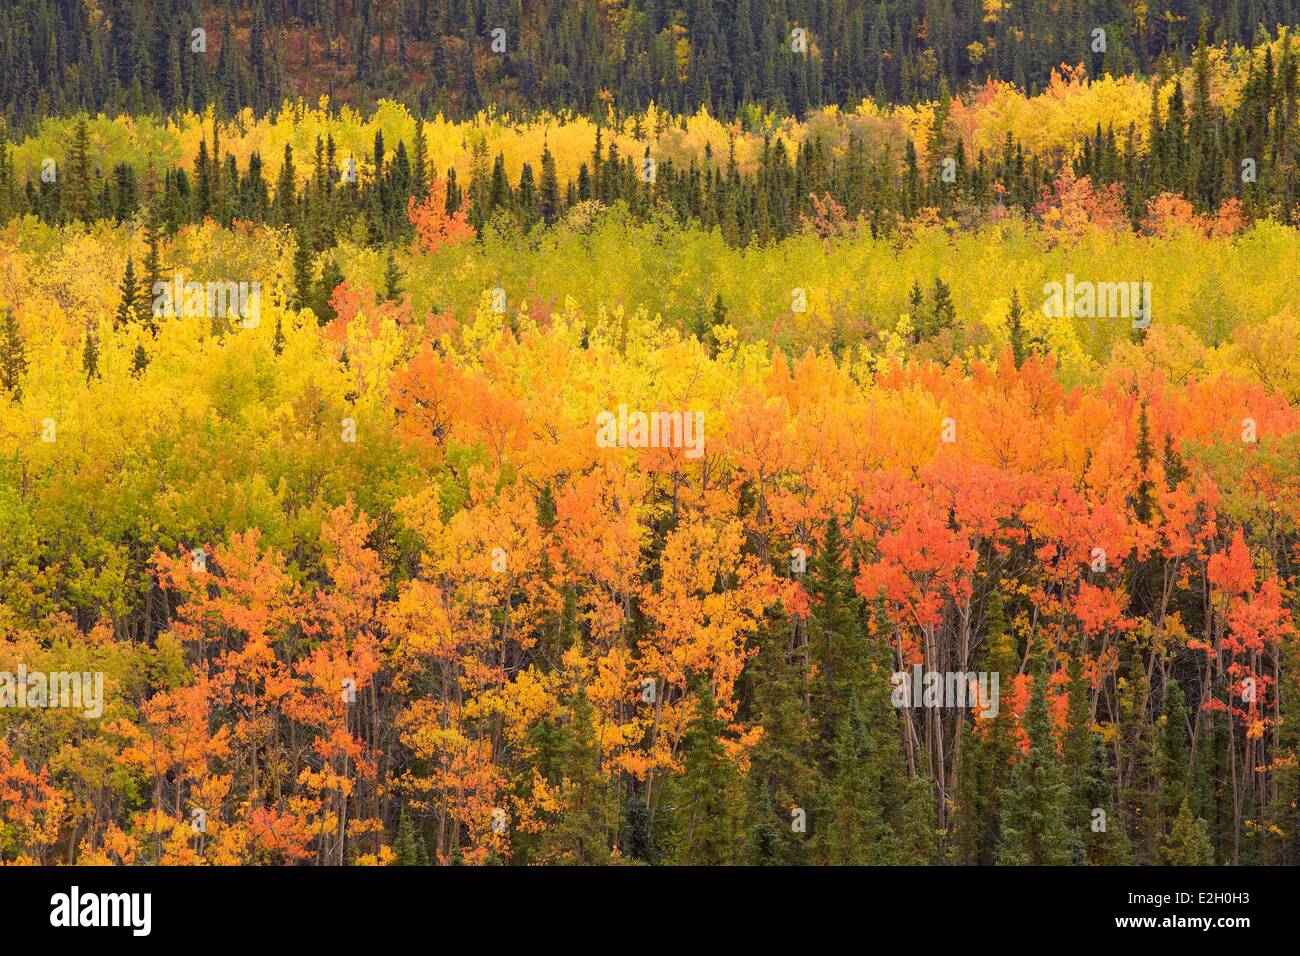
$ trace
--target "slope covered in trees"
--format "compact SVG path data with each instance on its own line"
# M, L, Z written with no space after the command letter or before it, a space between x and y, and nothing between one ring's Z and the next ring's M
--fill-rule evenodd
M0 19L0 649L0 862L164 864L1300 864L1296 595L1300 538L1296 58L1288 2L1130 8L1129 4L735 3L61 3L27 0ZM206 24L205 51L187 47L194 20ZM1093 21L1109 45L1091 56Z

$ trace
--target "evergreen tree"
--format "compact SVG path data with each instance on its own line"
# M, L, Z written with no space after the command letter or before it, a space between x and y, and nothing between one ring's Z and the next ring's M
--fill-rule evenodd
M1127 833L1117 814L1114 794L1113 771L1106 762L1104 745L1100 734L1092 733L1090 737L1089 759L1081 779L1076 804L1074 824L1082 837L1084 859L1091 865L1126 865L1129 861L1129 849Z
M21 336L13 309L5 307L0 322L0 387L17 401L22 399L22 380L28 368L25 344Z
M1027 356L1023 318L1023 311L1020 301L1018 290L1013 290L1008 318L1008 327L1010 343L1016 368L1020 368Z
M1044 638L1037 637L1031 643L1031 670L1033 686L1024 718L1024 728L1029 740L1029 750L1014 766L1009 784L1002 795L1001 839L997 861L1002 865L1061 865L1069 862L1069 834L1066 824L1068 794L1052 729L1047 697L1048 671Z
M607 861L609 856L608 829L605 805L606 782L601 767L601 755L595 728L595 711L583 686L579 685L568 701L568 718L561 730L558 765L559 813L554 825L546 835L545 861L578 864L599 864Z
M140 296L133 259L128 257L120 290L120 301L115 317L114 328L119 329L124 328L136 319Z
M312 255L306 225L306 216L298 215L295 233L295 249L293 257L294 292L294 308L301 309L308 307L313 300Z
M394 842L395 864L403 866L429 866L428 850L424 840L417 832L405 807L400 812L397 838Z
M92 178L88 127L86 117L82 116L77 120L67 166L68 211L72 219L86 222L92 218L92 197L95 192L95 185Z
M390 247L387 253L384 280L384 298L391 302L399 302L404 290L402 286L403 276L396 262L393 251Z
M790 807L811 808L815 784L810 752L810 726L801 700L805 674L803 658L795 642L796 629L784 614L777 611L768 623L745 672L753 708L750 718L764 729L751 754L747 793L749 844L749 862L762 865L792 865L807 861L808 835L792 832Z
M1188 801L1185 797L1181 803L1172 827L1172 831L1165 845L1165 860L1168 865L1177 866L1209 866L1214 864L1214 853L1208 836L1206 822L1202 819L1193 817Z
M683 772L674 790L674 801L680 821L674 862L681 865L726 865L738 862L738 852L742 845L739 808L735 793L736 776L735 767L727 757L721 738L724 728L717 714L712 684L706 677L695 680L697 699L696 711L683 740Z
M1174 820L1180 806L1186 802L1188 795L1188 759L1186 715L1183 694L1177 680L1170 678L1165 686L1165 705L1156 733L1155 771L1157 786L1157 809L1161 818L1157 825L1162 831Z
M335 289L344 282L344 277L334 254L327 254L322 269L321 278L316 287L317 295L313 309L319 325L323 326L331 322L337 317L337 313L330 301Z
M83 347L82 359L83 369L88 381L99 377L98 362L99 356L98 345L91 322L87 321Z

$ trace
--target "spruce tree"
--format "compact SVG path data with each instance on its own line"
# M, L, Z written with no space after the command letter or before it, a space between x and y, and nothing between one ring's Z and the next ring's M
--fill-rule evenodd
M551 225L559 218L561 203L557 173L554 157L550 151L548 146L544 144L541 162L541 176L539 190L539 205L542 218L546 225Z
M128 257L120 291L120 301L115 317L114 327L119 330L131 324L136 318L139 302L139 288L137 283L133 259Z
M557 820L546 836L546 861L589 865L607 862L609 857L608 828L605 803L607 785L601 766L601 754L595 728L595 711L583 686L579 685L569 698L567 719L561 728L558 767L559 812Z
M307 308L312 301L312 255L306 227L306 217L300 214L297 218L295 233L295 249L293 257L294 291L294 307L298 309Z
M71 218L85 222L91 219L93 211L91 198L94 194L87 120L85 116L80 116L75 127L67 168L67 184L68 210Z
M98 346L92 325L88 320L86 325L82 357L83 368L88 381L99 377L98 363L99 355Z
M1015 368L1020 368L1027 356L1023 320L1024 313L1020 301L1018 290L1013 290L1008 319L1008 330Z
M854 648L862 642L862 630L859 626L859 602L853 588L852 576L846 563L848 550L837 518L832 516L827 523L823 541L810 567L806 587L809 599L808 641L821 679L817 716L820 723L820 739L828 745L840 720L848 714L845 708L863 676L860 656Z
M1166 864L1174 866L1209 866L1214 864L1214 852L1208 836L1206 822L1202 819L1193 817L1188 801L1185 797L1181 803L1173 824L1172 831L1165 844L1164 855Z
M336 288L345 281L335 255L327 253L323 266L320 280L316 287L316 297L313 309L319 325L323 326L331 322L338 316L330 300Z
M995 864L999 845L1003 794L1009 782L1013 759L1017 752L1018 729L1016 716L1010 708L999 706L998 713L990 718L981 718L978 728L973 728L968 738L975 743L971 765L966 765L967 751L963 745L963 774L970 778L959 784L959 791L975 798L969 810L959 810L959 820L963 826L978 831L963 835L965 845L978 847L976 861L983 865ZM987 637L982 669L992 674L998 674L999 688L1009 686L1018 673L1020 660L1014 636L1009 631L1002 594L994 589L986 601L984 618Z
M735 767L728 758L721 739L724 728L717 715L714 693L710 679L701 677L695 681L697 703L694 717L686 731L683 742L683 772L674 789L673 800L679 820L674 863L682 865L726 865L736 863L742 845L739 808L735 792L736 778Z
M1182 690L1177 680L1170 678L1165 687L1165 707L1156 731L1155 768L1157 791L1157 810L1160 816L1158 826L1162 832L1170 826L1188 795L1188 757L1186 715Z
M1090 733L1089 757L1080 782L1076 804L1074 825L1082 837L1084 858L1089 865L1126 865L1129 861L1129 844L1126 830L1116 811L1114 772L1106 760L1104 743L1100 734Z
M1157 862L1159 835L1156 829L1158 814L1152 767L1153 731L1146 709L1149 696L1149 684L1140 654L1133 653L1128 674L1120 680L1119 721L1119 754L1124 768L1123 785L1120 795L1121 811L1129 831L1135 863L1148 864Z
M751 752L747 794L749 863L791 865L807 861L808 835L794 833L790 827L789 807L811 808L815 784L810 752L810 725L803 707L802 694L805 673L800 649L795 643L796 630L790 619L777 610L764 629L743 676L753 708L750 718L764 730Z
M427 866L429 862L428 851L424 839L417 831L405 807L400 812L397 838L394 842L394 850L396 855L395 864L403 866Z
M140 314L152 332L157 328L153 311L154 290L157 284L162 282L162 268L160 248L161 214L158 204L150 204L145 214L144 229L147 250L143 265L143 280L140 299Z
M1033 686L1024 718L1024 727L1029 739L1029 752L1019 759L1012 770L1009 784L1002 795L1001 839L997 861L1002 865L1061 865L1069 862L1069 832L1066 825L1068 793L1052 728L1047 696L1048 671L1044 638L1036 634L1031 644L1031 670Z
M22 379L28 368L25 345L18 327L16 316L11 308L3 309L3 318L0 322L0 387L17 401L22 401Z
M872 740L859 706L857 695L853 694L837 724L815 818L815 862L827 865L864 865L880 862L876 857L895 837L884 819L879 777L873 774Z
M384 278L384 298L391 302L399 302L404 290L402 286L403 276L396 262L392 248L388 248Z

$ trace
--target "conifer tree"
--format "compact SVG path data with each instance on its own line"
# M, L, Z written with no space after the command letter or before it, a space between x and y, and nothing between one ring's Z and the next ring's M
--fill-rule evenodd
M1033 686L1024 717L1024 728L1029 740L1028 753L1019 759L1012 770L1010 781L1002 796L1001 829L998 862L1002 865L1061 865L1069 862L1069 834L1066 824L1068 793L1051 724L1047 696L1047 668L1045 639L1036 635L1031 644L1031 671Z
M92 198L94 194L87 120L85 116L80 116L75 127L67 165L67 186L68 210L72 220L89 221L92 215Z
M752 718L764 729L751 754L748 793L749 863L789 865L806 861L808 846L806 835L792 832L788 810L793 807L811 808L815 772L810 760L809 725L802 703L804 670L800 649L794 644L796 631L791 621L781 613L768 623L757 651L747 667L753 705Z
M539 210L544 223L549 226L557 220L560 213L561 201L555 159L548 146L544 144L541 162L541 176L539 190Z
M92 325L88 320L86 325L83 348L82 359L83 369L88 381L99 377L98 361L99 357L98 346Z
M119 329L124 328L136 319L140 295L136 277L133 259L128 257L120 290L120 301L115 317L114 328Z
M403 866L427 866L429 862L428 851L424 839L416 830L408 813L407 808L403 807L399 816L398 835L394 842L395 864Z
M1157 809L1160 815L1159 827L1163 829L1171 824L1180 806L1187 800L1188 768L1187 729L1183 693L1177 680L1170 677L1165 686L1164 711L1160 719L1156 736L1155 768L1157 787Z
M674 801L680 821L674 862L683 865L725 865L738 862L738 852L743 843L740 837L740 816L735 791L737 777L734 766L728 758L721 740L723 726L717 715L711 680L703 677L695 681L697 700L696 712L683 741L683 772L674 790Z
M1013 290L1008 318L1008 329L1015 367L1020 368L1027 356L1023 320L1023 313L1018 290Z
M294 291L294 307L300 309L308 307L313 300L312 255L306 225L306 217L300 214L297 218L295 233L295 249L293 257Z
M821 726L820 737L824 744L830 744L836 726L847 713L845 708L863 676L860 655L854 654L854 644L861 646L862 634L858 626L858 600L853 588L852 574L846 565L847 549L837 518L833 516L828 520L822 545L810 567L806 587L809 596L810 614L808 623L809 643L822 683L818 713Z
M569 699L567 719L561 727L558 765L560 810L555 825L547 834L544 860L588 865L606 862L609 856L608 834L605 801L606 784L601 768L601 755L594 724L595 712L584 687L580 684Z
M1209 866L1214 864L1214 852L1208 836L1206 822L1202 819L1193 817L1188 801L1185 797L1181 803L1173 824L1172 831L1165 844L1164 854L1166 864L1174 866Z
M147 250L143 265L143 280L137 305L137 312L152 332L156 331L156 320L153 307L156 286L162 281L162 269L160 249L161 216L157 204L151 204L146 213L144 227Z
M1089 865L1126 865L1129 861L1129 847L1126 829L1118 815L1114 792L1113 771L1106 762L1104 743L1100 734L1090 733L1089 758L1080 782L1073 821L1077 832L1081 833L1084 859Z
M396 262L392 248L389 248L387 253L384 280L384 298L389 302L399 302L404 290L402 286L403 276Z
M0 322L0 387L17 401L22 400L22 380L28 368L25 345L18 326L16 316L12 309L5 307L3 311L3 318Z
M316 297L313 309L319 325L325 325L337 318L337 313L331 302L332 295L337 287L344 282L344 277L334 254L326 253L320 280L316 287Z

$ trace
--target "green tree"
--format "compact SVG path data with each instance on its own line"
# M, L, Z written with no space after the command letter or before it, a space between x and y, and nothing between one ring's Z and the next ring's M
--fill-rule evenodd
M136 320L139 303L139 291L133 259L128 257L120 290L120 301L115 317L114 328L119 329L124 328Z
M391 302L399 302L403 292L403 276L396 262L393 251L390 247L387 252L384 279L384 298Z
M1193 817L1188 801L1185 797L1180 806L1173 824L1172 831L1165 845L1165 863L1174 866L1209 866L1214 864L1214 853L1208 835L1206 822L1202 819Z
M99 377L98 363L99 357L98 343L91 324L88 320L86 325L82 356L83 371L85 372L88 381Z
M739 851L742 846L740 813L735 791L736 783L735 767L727 757L721 738L724 728L717 714L712 683L706 678L696 679L697 701L696 713L683 738L683 771L674 789L673 800L680 823L674 862L683 865L726 865L736 863Z
M313 284L312 255L306 225L306 216L298 215L295 231L295 249L293 257L294 292L294 308L301 309L308 307L313 300L312 293Z
M22 401L22 380L28 368L25 344L18 326L16 316L11 308L5 308L0 326L0 387L12 396L15 401Z
M430 864L427 847L423 838L417 831L405 807L400 812L397 840L394 840L395 864L405 866L426 866Z
M599 864L609 861L609 832L606 811L606 781L601 768L601 754L595 728L595 710L580 683L568 702L568 721L562 726L559 740L558 781L560 810L554 825L547 833L543 860L576 864Z
M1031 644L1031 670L1033 685L1024 720L1024 728L1029 740L1029 750L1013 767L1009 784L1002 796L1001 841L997 861L1003 865L1061 865L1069 862L1069 832L1066 826L1068 794L1052 729L1047 697L1048 672L1044 639L1036 635Z

